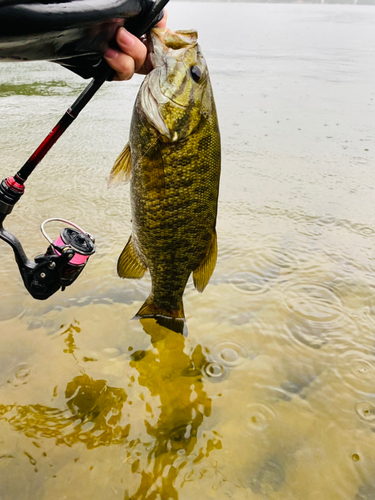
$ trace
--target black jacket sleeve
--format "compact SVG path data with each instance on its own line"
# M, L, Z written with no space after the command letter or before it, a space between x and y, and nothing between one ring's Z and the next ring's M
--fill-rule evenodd
M109 46L113 46L116 31L121 25L129 29L149 12L154 4L154 0L38 0L0 0L0 60L48 60L57 62L85 78L93 77L100 72L105 62L102 57Z

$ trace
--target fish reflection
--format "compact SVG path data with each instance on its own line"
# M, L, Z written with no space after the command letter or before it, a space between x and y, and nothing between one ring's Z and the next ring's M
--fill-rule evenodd
M153 439L153 443L148 449L148 465L141 473L141 482L137 491L131 496L131 500L149 500L157 498L170 499L178 499L176 483L179 479L181 485L194 475L194 464L198 463L214 449L222 449L221 441L213 435L213 439L207 439L199 449L195 450L198 440L198 431L205 417L210 417L212 400L205 393L202 377L202 368L208 363L199 344L190 355L184 352L185 338L181 335L177 335L150 318L140 320L145 332L150 335L154 349L144 352L142 356L135 352L131 364L139 373L138 383L149 390L155 401L160 401L158 408L160 412L156 423L145 422L147 432Z
M123 388L108 387L105 380L95 380L84 374L76 377L68 383L65 392L67 408L63 410L38 404L26 405L0 405L0 419L6 419L15 430L23 432L27 437L36 439L45 437L56 439L56 445L64 444L70 446L81 441L90 449L111 444L121 444L125 442L129 433L130 425L121 426L122 410L124 404L127 399L127 395Z
M222 448L219 434L205 426L204 431L200 429L204 421L211 415L212 403L204 388L204 369L207 365L207 360L200 344L188 352L185 344L186 338L167 329L151 318L140 320L144 330L150 336L151 346L146 350L133 352L129 361L130 367L138 372L138 377L131 377L132 383L126 391L122 388L110 386L105 379L95 379L86 374L77 375L65 386L65 404L63 408L48 406L40 404L18 405L0 405L0 420L6 421L15 430L25 435L39 450L44 439L53 439L56 445L64 445L77 451L76 446L80 444L91 450L104 446L121 445L126 456L122 471L131 492L125 491L124 500L178 499L179 491L187 482L199 480L204 476L217 483L221 481L221 474L217 473L213 454ZM139 426L130 424L135 415L129 416L129 405L134 398L138 398L140 414L136 416L144 425ZM71 348L73 340L69 337L72 332L68 329L63 332Z

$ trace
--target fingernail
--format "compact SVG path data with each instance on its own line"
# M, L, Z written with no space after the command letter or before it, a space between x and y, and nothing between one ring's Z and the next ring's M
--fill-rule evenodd
M110 47L104 55L106 57L110 59L113 59L117 57L119 52L111 48Z
M125 28L120 28L119 39L121 43L125 45L130 47L131 46L134 44L134 40L133 38L128 31L127 32Z

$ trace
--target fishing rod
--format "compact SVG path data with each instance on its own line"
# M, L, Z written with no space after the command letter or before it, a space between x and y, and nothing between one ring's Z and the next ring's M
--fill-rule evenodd
M33 261L29 260L20 242L15 235L4 229L3 224L4 220L12 211L14 206L25 192L25 182L43 158L88 103L105 81L114 79L115 71L107 65L103 58L101 62L101 71L92 80L17 173L2 180L0 187L0 238L12 247L19 270L26 288L35 299L45 300L61 288L63 290L74 282L82 271L91 255L95 252L95 241L92 235L73 223L64 219L47 219L41 226L42 233L50 243L45 253L37 256ZM139 38L161 19L164 7L169 0L159 0L154 3L147 14L142 18L138 20L127 30ZM48 236L45 230L45 225L53 221L60 221L72 227L62 229L59 237L54 241Z

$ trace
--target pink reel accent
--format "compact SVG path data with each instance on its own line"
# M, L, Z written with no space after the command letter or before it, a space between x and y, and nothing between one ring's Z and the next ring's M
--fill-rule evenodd
M89 255L85 255L79 254L75 249L74 251L76 252L74 256L69 262L69 264L76 265L80 265L85 264L87 260L90 256ZM66 246L66 245L61 238L61 236L60 235L54 243L54 245L59 246ZM54 252L58 255L62 255L57 251L54 247Z

